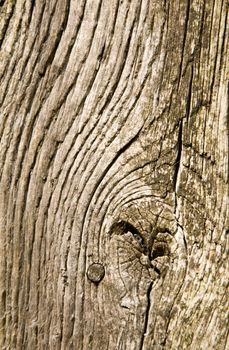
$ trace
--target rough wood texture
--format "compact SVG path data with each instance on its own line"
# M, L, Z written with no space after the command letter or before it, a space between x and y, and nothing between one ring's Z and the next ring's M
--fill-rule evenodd
M1 349L122 350L228 349L228 312L229 308L228 285L228 131L228 0L189 0L183 1L129 0L2 0L0 4L0 99L1 103L0 190L0 345Z

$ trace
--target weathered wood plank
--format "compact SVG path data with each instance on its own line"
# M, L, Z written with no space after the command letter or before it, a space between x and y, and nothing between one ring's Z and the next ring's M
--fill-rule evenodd
M0 139L0 345L1 349L129 349L223 349L228 348L228 216L228 80L229 76L228 55L228 2L224 0L149 1L107 0L60 0L54 1L0 0L0 108L1 114Z

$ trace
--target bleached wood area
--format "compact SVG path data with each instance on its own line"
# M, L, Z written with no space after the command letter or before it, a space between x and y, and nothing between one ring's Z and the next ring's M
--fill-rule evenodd
M228 159L228 103L229 93L228 34L228 1L224 0L32 0L0 0L0 7L0 297L0 349L5 350L186 350L229 350L228 331L229 290Z

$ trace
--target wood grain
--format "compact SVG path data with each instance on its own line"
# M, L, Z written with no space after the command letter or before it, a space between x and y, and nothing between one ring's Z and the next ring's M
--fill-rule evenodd
M228 276L228 77L228 1L198 0L177 1L135 0L58 0L54 1L0 0L0 138L0 349L123 350L176 349L208 349L226 350L228 346ZM102 264L106 273L98 284L88 278L87 271L92 263Z

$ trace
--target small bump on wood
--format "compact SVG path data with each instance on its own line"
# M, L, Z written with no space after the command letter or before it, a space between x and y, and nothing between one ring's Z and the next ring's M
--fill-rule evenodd
M100 263L92 263L88 268L87 272L87 276L90 281L94 283L98 283L104 278L105 272L104 266Z

